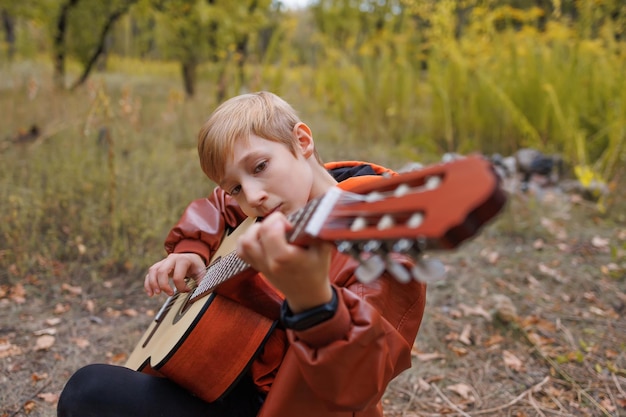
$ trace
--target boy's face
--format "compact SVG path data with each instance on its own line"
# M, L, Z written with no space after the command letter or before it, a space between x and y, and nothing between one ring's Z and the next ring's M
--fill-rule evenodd
M314 173L310 165L310 144L306 141L300 141L295 155L283 144L265 139L252 134L248 141L241 141L240 146L235 147L232 159L227 162L224 178L220 185L223 189L235 199L247 216L252 217L264 217L276 210L288 214L304 206L310 200L314 178Z

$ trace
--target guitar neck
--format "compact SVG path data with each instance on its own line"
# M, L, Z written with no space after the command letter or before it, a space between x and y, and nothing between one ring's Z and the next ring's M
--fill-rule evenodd
M190 300L198 298L212 291L223 283L244 273L251 269L251 266L237 256L236 251L232 251L224 256L219 256L206 268L203 276L198 285L194 290ZM303 245L310 241L311 237L307 231L311 226L324 221L315 218L315 216L320 217L320 212L324 213L320 209L326 206L326 212L331 210L333 204L342 193L338 190L330 192L319 198L312 200L304 207L287 216L288 220L295 226L287 235L287 239L290 243Z
M419 262L423 251L434 249L453 249L479 232L481 228L501 211L505 204L507 197L491 164L481 156L471 156L451 162L437 164L415 171L369 181L347 191L334 187L318 198L312 200L299 210L289 215L288 219L293 226L286 236L288 242L295 245L305 246L313 240L321 240L334 243L339 251L350 255L373 272L356 275L362 281L367 282L381 275L384 269L398 270L389 254L397 253L406 255ZM250 218L224 239L193 294L191 299L200 297L213 290L226 281L251 270L251 266L239 258L233 250L237 237L258 219ZM405 274L400 274L399 280L406 281ZM411 272L414 278L418 279L419 274Z

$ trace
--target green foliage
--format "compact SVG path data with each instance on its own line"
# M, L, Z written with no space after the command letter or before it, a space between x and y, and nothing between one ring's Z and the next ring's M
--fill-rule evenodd
M67 52L79 62L86 65L100 42L101 32L111 13L128 4L128 0L120 0L103 2L95 0L83 0L78 2L76 7L71 10L66 41Z

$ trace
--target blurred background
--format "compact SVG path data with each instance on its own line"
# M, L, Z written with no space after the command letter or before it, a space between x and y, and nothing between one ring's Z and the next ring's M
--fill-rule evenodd
M318 1L224 0L0 0L0 280L11 283L31 274L85 274L95 279L117 273L139 274L163 255L162 239L190 200L207 195L213 186L199 170L194 138L202 122L219 102L243 92L270 90L290 101L310 126L324 159L366 159L398 169L411 162L432 163L448 153L512 156L521 149L532 149L563 161L564 175L589 188L594 183L613 195L623 181L626 133L626 6L622 0L322 0ZM595 195L601 212L610 212L611 202Z

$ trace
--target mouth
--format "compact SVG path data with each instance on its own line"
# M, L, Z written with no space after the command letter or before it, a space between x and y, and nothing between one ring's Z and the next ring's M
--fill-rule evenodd
M281 211L281 210L283 206L284 205L280 204L278 205L272 209L266 212L262 217L266 217L273 213L277 211Z

